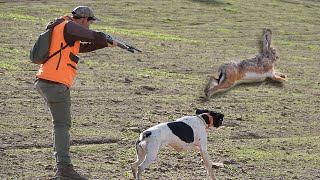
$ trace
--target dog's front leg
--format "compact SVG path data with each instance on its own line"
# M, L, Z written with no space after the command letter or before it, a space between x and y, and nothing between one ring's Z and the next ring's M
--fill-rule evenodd
M200 148L200 152L205 166L207 170L208 175L209 175L212 180L216 180L212 167L211 159L210 158L207 151L207 145L205 142Z

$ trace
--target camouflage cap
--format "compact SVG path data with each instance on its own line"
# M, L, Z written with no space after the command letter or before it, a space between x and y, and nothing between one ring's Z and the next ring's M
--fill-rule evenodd
M92 8L90 8L87 6L79 6L75 8L74 8L72 12L73 17L79 17L77 18L85 17L92 18L94 20L100 20L100 19L96 17L91 9Z

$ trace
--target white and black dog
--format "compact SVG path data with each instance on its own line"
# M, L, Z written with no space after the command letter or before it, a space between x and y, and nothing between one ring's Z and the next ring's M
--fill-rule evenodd
M136 148L137 160L133 163L131 165L132 170L135 180L140 180L141 175L145 168L155 161L159 150L163 145L169 145L178 151L189 150L198 147L200 151L205 167L206 165L207 172L211 179L216 180L213 172L211 159L208 154L207 149L207 136L206 129L212 127L210 126L218 127L222 125L224 115L222 113L206 110L196 109L196 116L187 116L180 118L175 121L171 122L162 123L152 127L146 130L140 134L139 140L136 141Z

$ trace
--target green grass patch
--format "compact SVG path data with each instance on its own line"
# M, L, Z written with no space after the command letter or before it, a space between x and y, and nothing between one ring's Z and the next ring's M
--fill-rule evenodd
M134 36L148 38L157 39L167 41L181 41L187 43L194 43L198 44L200 43L204 43L204 42L193 40L188 39L179 37L175 35L159 33L150 32L139 30L120 29L118 28L105 27L101 26L93 25L93 28L96 29L105 31L106 33L110 33L110 35L115 34L121 34Z
M136 140L139 136L139 133L133 131L127 130L126 130L122 132L121 135L123 137L122 140L125 141L132 141Z
M45 19L41 18L28 15L24 15L12 13L0 13L0 19L18 20L23 21L30 21L34 22L45 21Z
M82 153L94 152L98 152L102 151L106 149L114 149L118 147L119 146L115 143L110 143L112 144L100 144L86 145L72 146L70 147L71 151L76 152L81 154ZM39 148L21 149L15 149L5 150L6 153L11 154L16 154L16 155L28 153L47 153L52 151L54 150L50 147L51 148Z
M320 46L316 45L307 45L307 46L310 50L320 52Z
M242 160L249 160L261 162L268 162L272 161L280 163L284 161L288 161L292 163L304 162L308 162L311 164L313 164L320 161L320 156L318 156L320 144L320 137L294 137L290 138L275 138L267 139L253 140L245 145L242 145L239 149L234 149L232 154L238 158ZM293 147L295 147L294 151L289 150ZM309 147L310 150L306 150L305 147Z
M34 132L35 130L32 128L26 128L26 126L21 124L16 123L15 125L10 124L6 123L1 123L0 126L1 129L3 129L8 132L9 131L18 133L29 134ZM39 131L44 132L49 131L45 128L37 128L37 131L39 132L41 132Z
M75 135L82 136L89 136L87 135L98 137L110 137L117 138L115 137L119 134L117 132L116 134L114 133L109 131L105 131L105 129L101 129L85 127L86 128L81 127L77 127L77 128L72 129L72 133Z
M3 69L11 71L18 71L22 69L22 68L16 65L11 62L2 62L4 61L0 62L0 69Z
M96 66L99 64L97 61L91 60L87 60L87 59L83 61L82 62L82 63L91 67Z
M118 145L115 143L111 143L109 144L101 144L85 145L75 146L71 146L71 150L76 152L79 153L83 153L85 154L89 152L95 152L97 153L103 151L107 149L114 149L118 148Z
M276 41L276 43L281 45L290 46L296 45L296 43L292 41L278 41L280 40Z
M33 153L47 153L52 151L52 148L32 148L28 149L15 149L5 150L6 153L10 154L21 155Z
M19 71L23 69L23 67L22 63L26 62L20 58L23 56L24 60L26 55L27 56L29 52L27 50L21 49L12 48L0 47L0 56L1 60L0 63L0 69L4 69L10 71Z
M178 104L182 104L188 100L193 99L194 99L194 96L190 94L186 95L180 95L178 96L174 94L166 95L162 95L152 94L145 97L144 97L146 102L154 102L155 99L157 99L158 103L161 104L174 104L174 105ZM175 118L172 118L177 116L175 115L170 115L170 114L164 119L169 119L173 120ZM149 119L153 119L155 118L151 118ZM195 93L197 93L196 91Z
M289 145L300 147L309 146L318 147L316 148L317 150L320 146L320 136L313 136L311 137L301 137L283 138L273 138L269 139L269 140L268 144L275 145L279 145L284 143L291 144Z
M20 49L16 49L8 48L0 47L0 53L9 53L18 55L19 54L28 54L29 52L30 51Z
M165 72L160 70L154 69L144 69L137 71L137 74L139 74L139 76L144 77L148 77L152 78L159 77L171 78L175 77L173 78L190 79L195 79L192 75L182 74L170 72Z
M312 51L320 52L318 51L320 51L320 47L319 45L311 44L304 44L292 41L276 41L276 43L281 45L293 47L292 46L307 48Z
M238 13L238 10L235 9L230 7L227 7L223 8L224 11L234 14Z
M296 151L289 154L283 151L268 150L264 150L253 148L244 148L240 150L237 150L234 152L236 157L237 157L241 160L247 160L249 159L253 161L265 162L276 161L289 161L293 163L300 162L298 161L308 162L311 164L316 163L314 162L319 162L320 158L317 154L310 154L306 152L302 152Z
M220 32L226 33L230 32L230 30L226 28L221 28L223 27L216 29Z
M276 155L278 156L279 154L278 152L274 152L272 153L268 151L264 150L255 149L247 148L243 148L243 149L235 151L236 156L241 159L251 159L257 161L265 160L269 160Z

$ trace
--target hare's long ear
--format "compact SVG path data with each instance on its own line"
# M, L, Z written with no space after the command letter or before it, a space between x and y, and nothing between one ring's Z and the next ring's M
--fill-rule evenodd
M264 54L268 52L270 48L271 44L272 31L269 29L265 29L263 35L263 48L262 53Z

